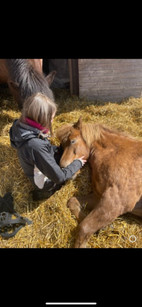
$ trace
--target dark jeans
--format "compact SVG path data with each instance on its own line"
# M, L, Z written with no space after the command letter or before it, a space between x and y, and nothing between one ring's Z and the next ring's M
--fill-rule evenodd
M57 184L52 181L53 180L47 179L44 185L43 189L39 189L35 184L35 188L33 192L32 191L33 199L34 200L40 200L49 198L49 197L62 187L62 185L64 185L64 183L62 184ZM54 157L58 165L59 165L60 160L63 153L63 149L62 146L56 147L58 146L55 146L53 147L54 151Z

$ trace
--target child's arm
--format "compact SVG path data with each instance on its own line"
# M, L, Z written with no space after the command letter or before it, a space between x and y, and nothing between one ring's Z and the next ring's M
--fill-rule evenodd
M33 156L35 164L40 171L51 180L56 183L59 184L69 179L83 166L86 161L82 157L79 159L74 160L71 164L64 168L61 168L56 162L53 156L44 149L46 148L41 148L40 151L33 150Z

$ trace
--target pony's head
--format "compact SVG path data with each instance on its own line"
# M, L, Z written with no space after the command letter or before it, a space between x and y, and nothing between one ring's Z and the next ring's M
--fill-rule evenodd
M41 92L43 93L52 100L54 101L54 96L52 91L50 88L50 86L54 79L56 72L54 71L51 72L45 77L42 71L41 59L34 60L34 59L29 60L27 59L6 59L6 64L9 76L8 81L8 85L11 92L18 104L20 110L23 106L23 103L25 99L26 99L30 96L37 93L37 92Z
M82 156L84 156L85 159L88 159L89 155L89 148L87 144L82 135L82 119L80 118L76 123L72 125L70 124L65 125L58 129L56 133L56 134L62 145L64 149L64 151L60 161L60 165L61 167L65 167L69 165L74 160L81 157Z

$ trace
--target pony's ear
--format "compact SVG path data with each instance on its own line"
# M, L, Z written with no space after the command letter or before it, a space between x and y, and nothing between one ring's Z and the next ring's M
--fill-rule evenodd
M75 129L79 129L79 131L82 127L82 118L81 115L79 119L73 126Z
M53 71L51 72L45 77L47 81L49 86L51 85L53 81L56 74L56 71Z

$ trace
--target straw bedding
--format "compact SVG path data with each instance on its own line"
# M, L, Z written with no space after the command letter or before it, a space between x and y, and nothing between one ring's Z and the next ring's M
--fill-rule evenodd
M0 195L2 196L8 191L12 192L14 199L14 207L22 216L30 219L33 223L24 227L17 233L15 237L5 240L0 237L0 248L70 248L74 245L77 227L78 223L76 219L70 212L66 205L69 198L74 195L85 195L91 191L90 170L87 164L82 168L80 173L75 180L70 180L58 191L47 200L38 202L33 202L30 193L33 188L30 182L23 173L18 160L16 152L10 145L9 136L9 130L14 120L19 117L20 113L14 100L7 88L1 88L0 91ZM76 122L81 115L85 122L99 122L122 131L127 132L137 138L142 138L142 98L130 98L119 103L105 103L90 101L73 96L71 97L67 90L55 90L55 96L58 107L58 111L53 124L53 132L63 124ZM87 246L89 248L142 248L142 219L131 215L130 213L117 218L114 222L90 237ZM59 143L56 137L52 137L52 143L58 145ZM89 213L84 209L85 213Z

